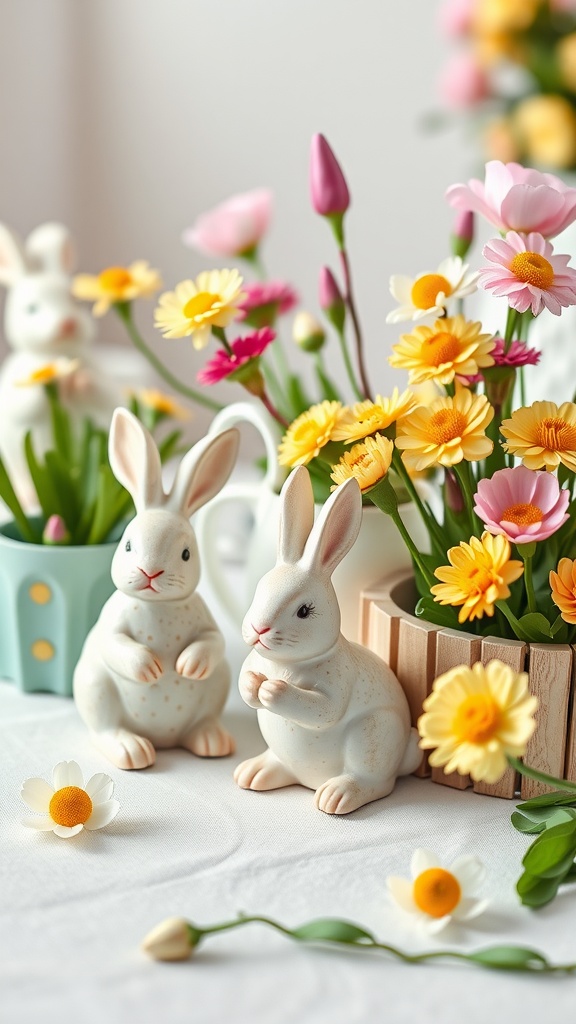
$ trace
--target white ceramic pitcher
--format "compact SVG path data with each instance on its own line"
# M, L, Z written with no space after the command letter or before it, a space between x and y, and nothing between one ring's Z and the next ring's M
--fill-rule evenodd
M218 432L246 421L255 427L263 439L267 460L267 472L262 480L254 482L231 482L198 513L195 524L204 576L221 607L238 630L251 601L258 581L275 563L279 523L279 492L287 472L277 464L277 449L281 435L278 426L261 407L246 402L234 403L217 414L211 425L209 433ZM335 571L332 579L339 602L342 618L342 632L349 640L358 641L360 592L390 573L412 566L403 540L391 519L374 506L363 508L363 521L359 536L354 546ZM240 502L248 506L253 518L253 528L247 543L241 582L236 589L219 553L218 540L222 533L223 508L227 505L231 515ZM428 537L417 508L411 503L400 506L402 520L420 550L428 551Z

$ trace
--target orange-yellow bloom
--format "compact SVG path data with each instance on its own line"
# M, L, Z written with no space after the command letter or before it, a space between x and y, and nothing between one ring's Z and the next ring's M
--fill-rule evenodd
M295 467L299 465L305 465L318 455L321 449L332 439L334 428L338 420L342 407L340 402L326 400L311 407L294 420L288 429L279 446L279 463L283 466Z
M503 421L501 427L501 432L507 441L503 445L504 450L522 459L524 465L531 470L545 469L553 472L561 464L576 473L576 404L572 402L564 402L560 406L550 401L536 401L529 407L521 407L513 412L511 418Z
M158 299L159 304L155 311L155 325L166 338L178 338L191 336L195 348L202 349L208 344L213 327L225 328L236 318L243 295L241 288L243 280L237 269L208 270L200 273L195 280L186 280L177 284L173 292L165 292Z
M94 302L93 315L99 317L105 314L114 303L127 302L140 297L150 297L163 285L158 272L150 268L147 261L136 261L127 267L115 266L107 268L96 276L84 274L75 276L72 285L72 293L77 298Z
M373 436L366 437L365 441L353 446L351 450L344 453L339 462L332 468L331 477L335 484L332 490L353 476L357 480L362 491L366 491L385 477L391 464L394 446L393 442L379 434Z
M510 597L509 585L522 575L524 568L522 561L510 559L511 545L504 535L494 535L484 532L481 538L472 537L469 543L463 542L447 551L450 566L438 567L433 574L442 582L430 588L435 601L443 605L460 606L458 622L472 621L485 615L494 616L494 602Z
M451 466L459 463L463 460L476 461L486 458L493 450L493 443L486 435L485 430L495 414L485 395L475 395L468 389L457 384L454 397L447 396L436 399L428 406L420 406L397 422L396 446L403 452L402 459L409 471L421 471L437 465Z
M332 440L350 443L364 438L371 434L385 430L415 407L417 403L417 399L409 389L400 394L398 388L394 388L392 395L388 398L377 395L375 401L367 400L355 404L351 407L344 409L337 425L332 433Z
M550 571L549 578L552 599L555 605L559 608L562 619L571 624L576 624L576 561L568 558L562 558L559 562L556 571Z
M474 376L483 368L492 366L494 361L490 353L495 344L493 335L481 333L481 322L467 321L462 315L437 320L433 326L423 325L416 327L412 333L402 335L399 343L393 346L393 355L388 358L391 366L408 370L410 384L416 384L431 380L443 385L452 383L456 374L463 376Z

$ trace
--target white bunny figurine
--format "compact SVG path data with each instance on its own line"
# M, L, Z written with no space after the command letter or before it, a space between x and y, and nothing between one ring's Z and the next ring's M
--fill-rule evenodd
M43 387L38 386L18 386L32 374L60 357L79 361L78 369L61 383L61 399L77 422L88 416L98 425L108 427L114 409L121 401L121 390L100 368L89 350L94 331L92 316L71 296L72 246L68 230L60 224L47 223L34 230L24 243L6 226L0 223L0 284L7 288L4 318L4 335L12 351L3 362L0 372L0 454L6 463L22 502L29 509L37 504L23 449L24 435L31 429L36 450L41 454L52 444L49 408Z
M260 728L269 750L240 764L233 775L240 788L267 790L298 784L315 790L315 804L320 810L333 814L345 814L392 792L397 776L414 772L422 760L417 731L411 727L407 699L393 671L375 653L345 639L340 632L340 613L330 575L355 542L361 523L361 494L354 478L334 490L314 524L314 501L308 470L301 466L293 471L283 487L279 546L276 566L261 578L242 628L243 639L253 648L242 666L238 687L246 704L257 709Z
M163 491L159 452L150 434L129 411L117 408L111 424L109 454L114 474L133 496L137 514L127 526L112 561L112 578L117 590L106 603L95 626L88 635L74 674L74 695L78 711L88 727L94 744L120 769L145 768L155 762L155 748L183 747L200 756L223 756L234 752L234 742L218 721L229 691L230 671L224 656L224 639L201 597L195 592L200 576L198 549L189 517L224 486L236 459L239 435L235 428L199 442L183 457L168 495Z

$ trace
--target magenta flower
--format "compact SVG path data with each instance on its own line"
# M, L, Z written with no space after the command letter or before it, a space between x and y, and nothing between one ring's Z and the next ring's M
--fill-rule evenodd
M503 535L516 544L545 540L560 528L568 519L569 490L560 488L557 477L545 471L533 471L520 464L516 467L499 470L489 479L480 479L475 497L474 511L484 523L489 533Z
M204 385L212 385L241 371L237 378L243 383L249 379L251 368L255 375L259 373L257 360L276 337L276 333L267 326L231 342L231 353L223 349L219 349L213 358L207 362L203 369L198 372L197 377L198 382Z
M484 216L489 222L502 231L538 232L547 238L554 237L576 220L576 188L570 188L554 175L523 167L516 163L503 163L499 161L490 161L486 164L485 181L470 179L467 185L456 184L447 189L446 198L451 206L460 210L471 210Z
M249 253L255 249L268 229L272 210L272 192L262 188L234 196L199 216L191 227L184 231L182 239L185 244L206 255L230 258Z
M504 239L494 239L483 248L483 255L493 266L480 270L478 284L486 290L492 290L496 296L506 296L510 306L520 312L531 310L535 317L546 307L555 315L560 315L562 308L576 304L576 271L568 267L570 257L566 255L554 255L552 245L540 233L532 232L525 236L513 231L509 231Z
M505 350L505 343L502 337L497 336L494 340L495 344L490 354L494 361L494 366L502 366L518 368L527 365L537 365L541 357L541 352L533 348L529 348L522 340L513 340L510 345L507 352Z
M344 213L350 205L350 197L347 184L339 164L331 148L322 134L315 134L312 139L310 157L310 173L309 178L311 202L316 212L324 216Z
M53 545L69 544L70 540L70 535L65 522L61 516L57 514L53 514L48 519L45 525L42 538L44 544Z
M255 326L259 327L272 325L278 315L286 313L295 307L299 300L297 293L288 283L279 280L260 282L249 282L243 284L244 297L238 305L239 311L238 320L245 320Z

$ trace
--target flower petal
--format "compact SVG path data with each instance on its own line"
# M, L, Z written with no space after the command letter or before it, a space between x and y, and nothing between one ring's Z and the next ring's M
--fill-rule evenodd
M54 833L59 836L63 838L68 838L73 836L79 833L84 827L81 823L77 825L72 827L68 827L60 825L55 825L53 828Z
M23 800L30 809L37 812L47 813L50 802L55 792L44 779L38 778L33 778L25 781L21 790L21 796Z
M103 827L110 823L117 814L120 807L118 800L109 800L95 806L91 815L85 823L84 827L88 830L95 830Z
M47 815L22 819L22 824L26 827L44 831L53 830L55 825L53 820L49 815Z
M110 777L104 773L98 773L91 777L84 788L86 792L91 799L94 805L101 804L111 798L114 787L114 783Z
M62 761L55 766L52 774L54 790L58 790L70 786L75 786L81 788L84 786L83 776L79 765L74 761Z
M477 857L471 856L463 856L456 859L450 867L450 871L453 873L460 885L464 894L469 890L482 883L486 874L486 870L483 864Z
M402 909L408 912L415 913L418 909L414 901L413 894L413 884L407 879L394 876L387 877L387 886L391 896Z
M431 868L440 867L440 862L438 856L435 852L428 849L421 848L415 850L413 854L410 867L412 878L415 878L423 872Z

